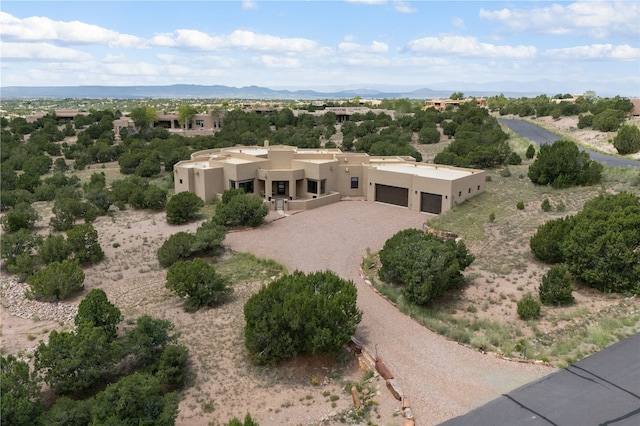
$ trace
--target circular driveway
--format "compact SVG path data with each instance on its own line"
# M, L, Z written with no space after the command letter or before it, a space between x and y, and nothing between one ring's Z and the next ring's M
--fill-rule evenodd
M387 239L400 230L412 227L420 229L429 216L403 208L384 204L361 201L343 201L331 205L299 213L272 221L256 229L228 234L223 242L235 251L250 252L259 257L270 258L283 264L291 271L297 270L308 272L331 270L346 279L353 280L358 288L358 304L363 313L363 318L355 334L373 354L377 351L394 375L405 395L409 397L418 424L435 424L465 413L518 387L550 373L556 369L537 365L509 362L466 348L427 329L402 313L373 290L359 275L359 266L368 248L374 253L381 249Z

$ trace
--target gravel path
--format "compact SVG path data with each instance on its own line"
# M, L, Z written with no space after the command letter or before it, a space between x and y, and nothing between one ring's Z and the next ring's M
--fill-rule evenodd
M405 395L409 397L417 425L436 424L462 414L520 386L555 371L549 367L504 361L472 350L437 335L403 314L371 289L359 276L359 265L368 248L377 252L388 238L400 230L412 227L421 229L428 216L399 207L362 201L344 201L332 205L296 214L274 221L254 230L226 234L225 244L234 250L251 252L259 257L271 258L285 265L290 271L297 270L310 272L328 269L356 283L358 290L358 303L364 314L356 334L368 349L377 351L396 378Z

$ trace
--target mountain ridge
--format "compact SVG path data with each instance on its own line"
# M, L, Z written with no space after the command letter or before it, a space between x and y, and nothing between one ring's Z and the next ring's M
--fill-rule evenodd
M218 85L180 84L166 85L105 86L99 85L73 86L8 86L0 88L0 97L6 99L33 98L75 98L98 99L107 98L130 99L157 98L204 98L270 100L302 100L341 99L352 98L358 96L362 98L391 99L407 98L413 99L447 98L454 92L461 91L467 96L477 97L492 96L503 94L508 97L525 97L541 95L541 92L504 92L493 90L435 90L424 88L406 91L385 91L367 88L347 89L332 92L307 89L294 90L280 89L272 89L255 85L238 87Z

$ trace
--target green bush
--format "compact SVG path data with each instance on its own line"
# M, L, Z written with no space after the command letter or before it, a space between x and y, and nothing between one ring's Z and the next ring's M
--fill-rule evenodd
M193 254L192 247L196 239L195 235L183 231L172 235L166 240L158 250L157 253L158 260L161 266L165 268L180 260L184 260L190 257Z
M623 155L632 154L640 151L640 130L637 126L631 125L622 126L613 140L613 144L619 154Z
M530 144L527 149L525 154L527 159L532 159L535 155L535 148L533 144Z
M380 278L384 281L401 285L404 296L413 303L421 305L426 303L434 298L442 296L449 290L464 287L465 280L461 272L469 266L475 258L468 250L462 241L446 240L417 229L407 229L397 233L386 241L384 246L379 255L382 266L378 273Z
M505 167L500 173L501 176L504 177L511 177L512 174L511 173L510 169L507 167Z
M545 198L541 204L541 208L544 212L548 212L551 211L552 207L548 199L549 198Z
M192 312L196 311L201 307L210 306L219 303L231 294L232 290L229 280L216 272L214 267L208 264L203 259L196 259L189 261L177 261L170 266L167 273L166 288L172 291L181 297L188 297L183 309L188 312Z
M539 301L535 299L532 295L528 293L523 296L521 300L517 302L517 312L520 319L525 320L537 319L540 315L541 306Z
M190 192L181 192L171 197L166 205L166 214L167 222L171 224L182 224L198 218L200 210L204 205L203 200L194 193Z
M518 201L516 205L517 209L520 210L524 210L525 206L523 201Z
M216 207L215 221L228 227L236 227L247 226L256 227L262 224L269 211L269 208L260 197L252 194L247 194L234 192L228 197L224 196L230 191L225 191L222 203Z
M579 151L578 147L574 142L565 140L559 140L550 145L542 145L536 159L529 167L528 172L528 176L533 183L539 185L550 185L555 188L563 188L578 185L592 185L600 182L602 175L603 166L598 163L591 160L588 153Z
M362 313L357 307L357 291L353 282L344 280L331 271L307 274L297 271L292 274L286 275L262 288L247 301L244 307L245 327L245 344L255 362L259 364L274 364L281 360L292 358L302 354L335 353L341 350L344 344L349 341L362 317Z
M48 265L43 269L36 272L28 278L27 282L31 288L30 295L38 299L43 299L49 301L53 301L65 299L69 297L84 287L83 283L85 278L85 274L77 261L65 260L59 262L54 262Z
M560 306L572 304L575 300L572 294L573 289L571 283L571 275L565 264L558 264L552 266L543 277L539 290L539 294L541 302L546 305L551 305Z
M564 255L562 249L562 245L564 240L571 231L575 223L572 217L568 217L551 220L539 226L535 234L530 239L530 247L534 255L540 260L547 263L559 263L564 261Z

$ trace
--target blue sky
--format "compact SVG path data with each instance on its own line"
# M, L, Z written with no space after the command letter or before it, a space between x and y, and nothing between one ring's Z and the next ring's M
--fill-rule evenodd
M609 2L591 1L407 1L387 0L283 1L12 1L3 0L0 6L0 85L7 86L148 85L193 84L240 86L256 85L273 88L332 90L349 88L412 89L421 88L467 90L483 87L507 91L511 90L573 93L592 90L601 95L640 96L640 1Z

